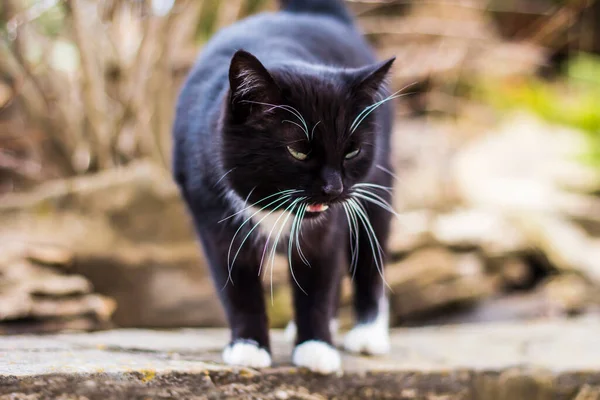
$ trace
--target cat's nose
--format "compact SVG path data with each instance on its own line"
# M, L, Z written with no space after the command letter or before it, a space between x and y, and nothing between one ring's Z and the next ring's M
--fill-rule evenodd
M323 173L324 184L322 188L324 194L328 196L339 196L343 191L343 184L341 175L339 171L331 170L333 169L326 168Z
M323 191L325 195L332 196L339 196L343 191L343 187L341 184L339 185L326 184L323 188Z

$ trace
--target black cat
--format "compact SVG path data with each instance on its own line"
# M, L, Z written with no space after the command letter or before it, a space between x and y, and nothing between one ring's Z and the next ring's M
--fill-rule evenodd
M282 11L250 17L216 34L203 50L180 93L174 128L174 174L193 219L231 327L232 339L222 355L227 363L263 368L271 364L267 317L261 275L270 272L276 247L288 257L294 294L295 324L294 364L325 373L340 369L339 352L333 347L330 323L335 320L343 270L349 270L354 281L357 326L347 334L344 344L347 351L380 354L389 351L388 308L382 272L389 226L392 174L389 160L392 113L384 82L394 59L377 63L372 51L355 26L342 0L282 0Z

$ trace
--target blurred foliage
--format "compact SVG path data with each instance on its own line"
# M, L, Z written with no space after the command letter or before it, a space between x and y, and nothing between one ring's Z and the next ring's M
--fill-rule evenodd
M197 36L199 40L204 41L208 39L212 33L214 29L217 15L218 11L218 4L215 0L210 2L205 2L203 7L202 16L198 25Z
M38 24L40 33L44 35L52 38L56 37L60 34L63 29L65 25L65 18L64 7L58 5L50 8L39 16L38 20Z
M560 78L552 82L536 77L530 77L521 80L508 82L498 82L483 85L482 91L484 98L496 107L502 110L514 110L519 109L531 112L550 122L559 124L574 128L585 134L590 144L589 152L582 157L585 162L590 162L600 168L600 56L582 53L567 61Z
M196 36L199 42L202 43L206 42L215 32L218 28L217 24L222 1L220 0L208 0L203 3L201 17L197 29ZM242 18L254 14L263 10L268 4L273 2L269 0L247 0L242 3L238 18Z

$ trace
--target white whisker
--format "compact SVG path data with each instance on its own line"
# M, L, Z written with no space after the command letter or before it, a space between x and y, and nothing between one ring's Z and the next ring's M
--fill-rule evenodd
M268 103L252 101L245 100L244 102L247 102L252 104L256 104L268 106L272 107L272 109L276 108L284 110L292 114L299 119L303 126L298 125L304 132L309 140L310 140L307 123L299 111L293 107L288 105L277 105Z
M355 131L366 118L381 105L387 102L403 96L409 95L410 93L400 93L409 87L417 83L418 82L414 82L402 88L396 92L381 100L367 107L355 118L350 127L351 134L355 132Z
M388 174L393 178L399 181L400 180L398 176L395 173L388 169L378 164L377 163L376 168L377 168L387 173Z
M243 227L256 215L263 210L272 205L276 203L280 202L282 203L275 207L269 214L276 210L286 202L291 195L289 194L285 194L257 211L245 220L238 228L233 236L229 246L227 258L228 270L228 279L225 284L225 287L230 280L233 286L233 283L231 275L233 266L233 262L230 263L230 256L233 245L238 234ZM249 233L244 239L237 252L236 257L245 241L249 237ZM257 224L251 229L250 233L256 228Z
M319 124L320 123L322 122L320 121L318 121L313 127L311 131L311 141L314 137L314 133L315 129Z
M350 269L352 272L352 281L354 278L358 261L358 231L356 228L356 223L354 215L352 215L352 220L350 216L352 212L348 205L344 203L343 206L348 224L350 248L351 252ZM354 235L354 241L352 240Z
M359 189L356 189L353 193L354 196L362 199L378 206L399 218L399 215L386 200L379 196L370 192Z
M367 183L358 183L353 186L353 188L363 188L363 187L379 189L391 193L393 189L394 188L390 187L375 184Z
M272 210L265 215L258 221L254 225L246 235L242 241L232 260L230 265L230 269L231 269L237 258L245 242L249 238L253 231L259 227L261 222L270 216L270 215L279 210L279 209L285 202L288 198L287 197L283 199L278 199L283 201L283 203L277 206ZM262 211L262 209L257 212L253 216ZM229 253L228 255L228 261L229 259Z
M307 198L303 198L305 197L294 200L285 210L285 213L287 213L286 217L282 223L282 225L279 229L278 233L273 244L270 257L271 257L271 284L270 288L271 294L271 300L272 304L274 303L273 288L273 275L276 249L284 227L291 214L294 210L297 204ZM302 287L298 285L301 291L306 294L306 293Z
M298 227L296 231L296 239L297 247L299 254L300 257L306 266L311 267L310 263L306 257L305 256L301 248L301 240L299 239L303 238L303 236L301 230L302 225L301 224L305 214L308 207L308 205L304 204L302 209L300 211L300 221Z
M245 199L244 202L244 208L246 208L248 203L249 199L254 191L258 186L255 186L248 194Z
M280 195L287 194L291 194L301 192L298 190L289 189L287 190L281 191L270 195L265 197L250 205L238 211L233 214L218 221L218 223L221 223L242 213L264 201L275 196ZM248 197L249 197L251 193L250 193Z
M259 268L259 276L261 274L264 259L268 246L269 241L272 234L276 228L280 220L285 214L289 207L293 205L297 202L304 200L305 198L303 197L292 202L284 212L280 214L272 225L271 230L270 229L268 236L266 244L265 242L265 247L263 251ZM277 241L272 249L276 250ZM284 224L281 229L286 225Z
M302 220L302 216L301 212L308 206L305 204L301 204L299 210L294 214L294 218L292 226L289 237L288 248L288 261L291 274L294 281L300 289L304 292L296 278L294 272L293 268L292 257L294 235L296 232L296 239L297 237L297 231L299 228ZM297 240L296 245L300 253L300 244Z
M304 130L304 127L303 127L299 124L293 121L289 120L283 120L281 121L282 123L287 122L295 125L301 129Z
M227 175L236 169L236 167L234 167L232 168L228 171L218 180L217 181L215 184L215 186L219 184Z
M391 288L385 279L383 268L384 268L383 252L376 235L367 215L366 211L357 199L352 198L348 200L348 204L353 208L367 235L371 247L374 263L385 285L391 289Z

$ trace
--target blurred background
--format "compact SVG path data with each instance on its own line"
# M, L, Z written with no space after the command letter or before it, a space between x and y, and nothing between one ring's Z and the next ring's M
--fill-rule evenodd
M395 107L394 156L397 177L395 206L401 216L395 220L387 269L394 326L564 318L598 311L600 303L600 0L348 0L359 25L382 59L397 55L392 85L395 90L410 85ZM187 214L170 177L170 132L177 93L198 52L214 32L250 14L277 8L274 0L3 0L0 4L0 333L88 330L111 327L224 326L225 320ZM292 316L286 262L278 262L273 278L274 296L268 302L273 327L283 327ZM351 324L350 284L345 282L340 316L343 328Z

